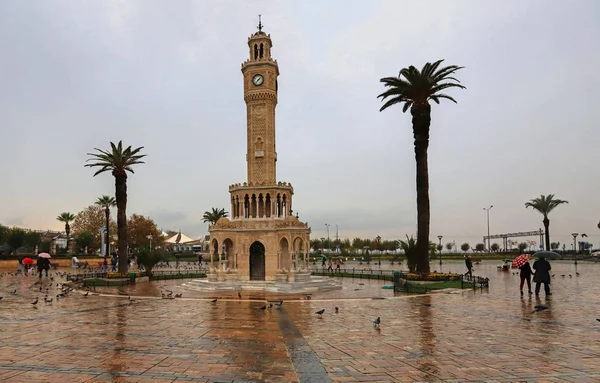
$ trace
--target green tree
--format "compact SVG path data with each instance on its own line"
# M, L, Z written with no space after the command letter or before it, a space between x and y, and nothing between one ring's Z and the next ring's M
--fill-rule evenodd
M310 241L310 245L312 249L316 252L321 248L321 243L319 239L311 239Z
M89 249L94 240L94 236L92 233L88 232L83 232L78 234L75 240L76 244L78 245L81 250L85 251Z
M9 230L9 234L7 239L7 243L13 253L17 254L18 249L22 247L26 244L27 236L27 232L19 227L14 227Z
M202 217L204 223L209 223L209 225L213 225L216 224L219 219L224 217L228 217L228 212L223 208L212 208L212 210L210 211L206 211L203 216L203 219Z
M0 226L0 245L6 243L8 239L10 233L10 229L8 227L1 225Z
M403 251L407 259L407 264L409 268L409 272L413 273L417 271L418 261L419 253L418 255L417 241L411 236L406 235L406 241L400 241L400 247Z
M470 249L470 245L467 243L463 243L461 246L461 250L464 252L466 252Z
M56 219L61 222L65 222L65 230L67 238L67 242L66 247L68 252L69 247L70 235L71 230L70 226L70 222L71 222L75 219L75 215L69 212L62 212Z
M524 242L520 243L519 242L518 247L519 251L522 252L528 247L528 244Z
M106 234L105 235L106 240L105 245L105 255L104 262L106 263L108 257L110 253L110 208L116 207L116 202L115 198L107 195L103 195L99 197L95 203L95 205L102 207L104 209Z
M42 241L42 237L40 233L30 230L26 232L25 241L25 245L29 246L33 251Z
M550 194L546 196L542 195L529 201L524 204L526 208L530 207L537 211L543 215L543 221L545 232L545 248L546 250L550 249L550 242L549 227L550 221L548 217L549 214L553 209L562 204L567 204L568 201L554 198L554 194Z
M452 242L448 242L447 244L446 242L446 246L445 244L447 250L450 251L452 251L454 244Z
M417 270L421 273L429 273L429 262L428 251L430 223L430 211L428 165L428 150L431 115L431 106L429 100L439 104L441 98L457 103L452 97L441 92L446 89L453 88L466 88L452 75L463 67L455 66L455 65L439 68L443 60L439 60L433 63L426 63L420 71L414 66L401 69L397 77L385 77L380 80L388 89L377 97L385 101L380 111L397 104L403 104L403 112L411 110L416 165L417 215L417 237L418 255Z
M551 250L555 250L559 249L560 245L560 242L552 242L550 245Z
M137 264L143 266L147 275L152 275L152 270L154 266L162 261L167 260L167 255L159 250L153 250L151 251L147 249L141 249L137 257Z
M491 245L491 249L493 252L497 252L500 248L499 244L498 243L494 243Z
M477 243L475 247L476 251L477 251L481 252L485 250L485 244L481 243Z
M126 273L128 269L127 226L127 216L126 212L127 200L127 172L134 173L132 166L145 163L141 159L147 156L139 153L144 147L139 147L134 149L130 146L123 148L122 141L119 141L117 145L110 141L111 149L109 150L94 149L99 153L87 153L91 157L86 161L96 161L91 163L87 163L85 167L99 167L100 169L95 172L94 176L105 172L110 171L115 179L115 198L117 206L117 215L118 237L119 260L118 264L120 273Z

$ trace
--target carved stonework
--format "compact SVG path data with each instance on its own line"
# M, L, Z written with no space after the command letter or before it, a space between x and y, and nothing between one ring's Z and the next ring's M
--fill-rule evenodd
M310 227L290 213L294 191L290 182L277 182L276 175L275 109L277 104L277 92L276 83L279 72L277 61L271 58L271 38L263 33L254 35L248 40L250 56L242 65L244 88L244 99L247 105L247 181L230 185L230 218L222 218L209 228L211 239L211 260L219 260L225 251L226 267L238 271L220 275L222 280L232 275L241 280L250 279L251 247L258 242L264 247L264 276L266 280L275 280L278 270L291 270L305 267L310 246ZM254 77L259 74L263 76L264 82L253 83ZM261 57L260 44L263 44Z

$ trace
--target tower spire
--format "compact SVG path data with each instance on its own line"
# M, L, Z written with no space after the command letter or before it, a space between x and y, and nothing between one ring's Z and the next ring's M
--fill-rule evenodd
M261 14L257 15L259 16L259 20L258 29L259 32L262 32L263 24L262 26L261 18Z

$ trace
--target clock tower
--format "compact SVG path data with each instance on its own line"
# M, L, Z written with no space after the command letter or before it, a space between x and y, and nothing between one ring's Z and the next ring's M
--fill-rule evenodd
M308 269L308 258L310 246L310 229L307 223L301 222L292 209L294 190L290 182L277 181L276 168L277 159L275 125L275 109L278 102L278 83L279 69L277 61L272 58L272 41L270 36L262 31L262 24L259 19L258 31L248 37L249 58L242 63L241 70L243 76L247 121L246 130L247 148L246 152L247 182L229 185L230 200L229 217L222 218L209 227L211 246L211 268L208 281L228 281L241 280L291 282L311 279Z
M249 59L244 62L241 69L244 81L244 98L247 110L247 151L246 155L247 167L247 181L255 185L274 185L276 181L276 164L277 158L275 136L275 110L277 103L277 79L279 72L277 61L271 57L272 43L270 36L262 31L262 24L259 24L259 31L248 38L249 54Z

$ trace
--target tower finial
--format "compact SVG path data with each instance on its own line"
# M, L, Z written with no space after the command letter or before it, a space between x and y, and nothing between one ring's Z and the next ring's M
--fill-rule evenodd
M261 18L261 14L257 15L259 16L259 20L258 29L259 32L262 32L263 24L262 26Z

